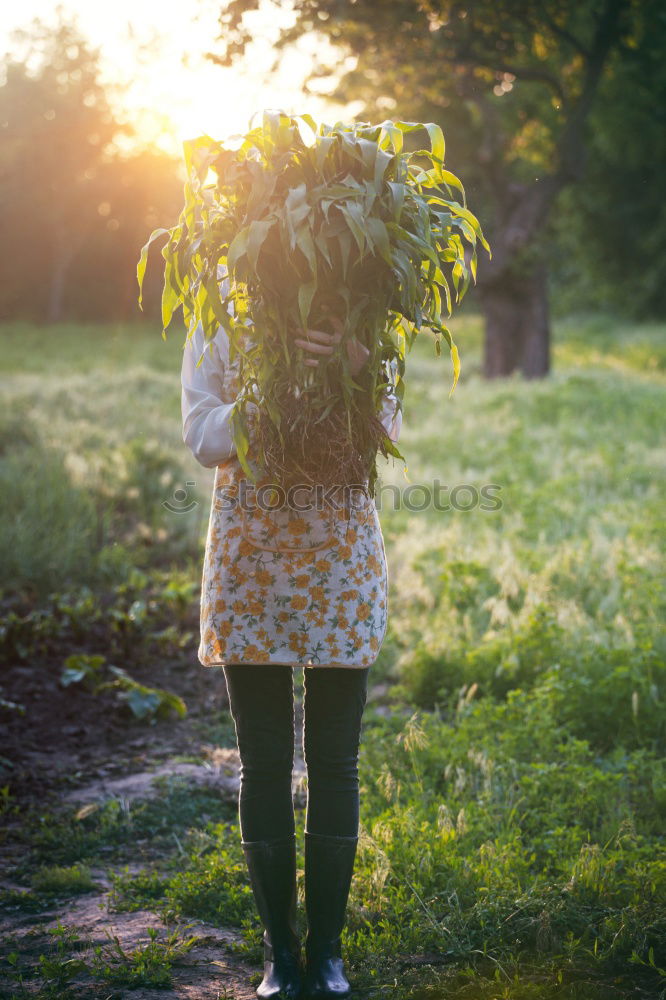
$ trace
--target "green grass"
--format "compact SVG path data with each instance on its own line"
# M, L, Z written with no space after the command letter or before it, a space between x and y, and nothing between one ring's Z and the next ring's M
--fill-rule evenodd
M185 779L156 779L154 784L158 793L149 798L130 801L112 798L81 813L77 810L33 809L24 814L22 838L27 850L16 870L20 877L30 880L33 872L53 863L66 869L84 862L103 863L110 858L118 862L138 858L144 848L146 857L173 850L186 831L209 822L229 821L237 812L237 807L225 801L213 790L194 788Z
M413 511L382 506L391 582L391 628L404 652L404 662L412 661L415 645L442 661L479 656L503 643L500 672L511 673L512 650L534 614L544 609L562 631L557 642L578 652L596 642L603 657L614 648L639 649L645 642L663 656L665 644L658 625L665 611L662 582L663 506L663 437L664 377L632 366L628 357L624 373L595 366L559 366L559 354L570 354L569 341L555 338L553 375L545 381L526 381L517 377L485 383L476 372L462 378L451 400L446 400L447 366L431 357L425 343L415 355L415 381L407 388L401 448L408 459L408 474L412 484L470 485L480 494L485 484L499 485L500 510L434 510ZM384 481L404 489L407 483L397 463L385 471ZM622 358L622 342L613 344L613 357ZM479 333L470 319L473 337ZM464 335L457 335L464 352Z
M0 419L0 482L6 508L0 531L1 587L9 591L22 586L39 598L66 585L97 585L124 580L133 565L172 565L196 559L197 543L209 515L205 508L212 490L212 473L201 469L182 444L179 420L179 366L182 341L174 334L165 343L158 332L145 326L55 326L46 330L25 324L0 325L2 352L0 372L6 404ZM162 506L181 488L198 503L192 511L173 511Z
M381 480L403 498L407 485L475 488L496 484L500 509L407 510L381 504L391 586L389 632L370 680L388 682L391 715L367 707L361 753L361 836L343 943L354 980L367 997L539 1000L666 996L666 763L666 667L663 492L664 326L631 326L600 316L568 318L555 324L552 374L548 379L484 381L480 376L481 323L470 313L453 325L464 367L452 399L450 362L424 337L410 357L401 448L408 460L408 480L398 463L382 463ZM180 335L166 343L148 327L66 328L47 332L24 326L3 328L2 378L9 404L0 424L0 475L9 499L0 545L6 591L26 587L41 596L68 587L126 586L128 606L154 580L173 609L176 633L196 595L213 473L195 464L180 441L179 383ZM134 804L129 816L113 801L81 821L68 814L26 820L25 881L39 864L71 866L102 857L129 860L138 833L145 842L143 873L117 872L113 883L116 908L153 907L168 916L196 917L242 929L241 952L259 962L259 929L240 852L235 810L220 810L175 785L155 802ZM42 619L5 625L11 643L57 642L64 613L54 597ZM200 504L191 515L168 514L160 501L188 479ZM98 611L68 597L67 621L79 628L78 649ZM128 645L139 640L122 615ZM296 823L302 852L303 815Z
M8 953L5 961L12 974L13 992L1 994L15 1000L67 1000L82 996L108 995L108 986L123 987L134 990L142 987L164 989L173 985L172 966L180 961L200 940L194 935L182 936L179 929L169 931L161 937L155 928L147 928L148 943L129 949L123 948L118 936L106 930L106 943L98 946L90 939L80 935L78 927L57 922L55 928L47 928L46 948L38 957L37 964L27 964L17 949Z
M140 373L152 380L156 373L170 375L178 363L181 347L185 339L185 332L181 333L175 320L166 340L162 339L161 328L145 324L102 323L98 324L56 324L44 327L25 322L5 322L0 329L3 345L0 371L3 375L30 374L64 377L74 374L98 373L103 370L112 375L131 369L143 369Z
M45 894L62 895L74 895L94 891L96 886L87 867L79 864L69 866L43 866L35 871L31 877L31 884L34 891Z

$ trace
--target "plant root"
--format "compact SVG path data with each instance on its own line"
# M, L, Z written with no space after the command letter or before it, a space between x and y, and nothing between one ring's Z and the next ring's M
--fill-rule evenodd
M255 432L265 463L267 472L273 482L286 490L295 485L354 487L366 495L370 495L369 482L378 449L387 454L382 446L387 432L377 415L366 416L353 411L351 415L351 436L346 411L342 401L321 419L321 406L317 409L305 400L288 395L280 403L282 437L266 410L260 409L255 418Z

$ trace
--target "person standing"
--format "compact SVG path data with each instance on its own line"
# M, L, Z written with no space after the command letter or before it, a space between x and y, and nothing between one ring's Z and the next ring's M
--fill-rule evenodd
M359 810L358 751L370 667L378 656L386 632L388 615L388 572L383 538L375 501L337 508L301 503L273 510L239 504L239 490L247 481L231 437L230 416L239 388L237 359L230 361L228 336L222 326L208 345L199 323L184 347L181 376L183 441L201 466L216 469L202 574L198 660L205 667L223 667L241 763L239 801L241 840L256 907L263 925L264 977L256 991L259 998L350 997L350 985L345 973L340 944L358 840ZM296 850L292 789L294 753L293 668L303 666L303 750L307 773L307 800L304 839L305 905L307 929L303 970L297 929ZM306 364L315 365L332 354L341 336L339 325L333 334L311 328L293 341L307 353ZM391 440L398 441L403 417L392 382L387 382L379 416ZM347 345L350 374L359 374L370 353L353 338Z

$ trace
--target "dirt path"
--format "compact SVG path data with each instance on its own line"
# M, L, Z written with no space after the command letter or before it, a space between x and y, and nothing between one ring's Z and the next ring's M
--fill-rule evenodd
M157 940L164 942L174 930L183 938L198 937L196 945L173 964L173 988L112 988L107 984L94 985L89 976L77 977L71 982L72 996L139 1000L181 998L192 1000L223 1000L256 998L255 988L249 981L261 970L242 961L229 948L230 943L242 939L236 929L215 927L199 920L189 920L167 927L156 913L143 909L127 913L110 911L111 884L107 872L114 869L111 864L107 869L91 868L91 876L100 891L62 902L37 914L7 914L0 921L0 957L6 960L11 953L19 953L22 967L37 968L40 956L53 953L54 941L51 932L60 924L70 928L84 944L82 949L68 952L90 962L95 946L110 948L115 935L125 953L144 947L150 942L149 930L157 931ZM207 747L205 762L197 764L168 759L150 769L116 777L98 776L64 793L61 800L72 808L103 803L112 797L130 803L157 795L159 779L174 777L187 780L189 785L215 789L225 799L236 804L239 785L239 759L237 748ZM304 804L305 794L303 784L305 766L301 755L296 753L293 786L295 803ZM16 978L3 977L0 972L0 997L22 996L16 991ZM0 889L26 892L26 888L4 877L0 882ZM10 870L21 855L5 856L4 871ZM140 870L140 865L129 865L129 870Z
M231 929L219 929L196 919L177 926L184 938L196 936L199 941L172 968L173 987L169 988L146 988L114 987L104 983L94 983L89 976L77 976L71 983L72 995L83 998L150 1000L232 1000L256 1000L255 988L249 983L257 970L229 952L229 944L241 936ZM3 958L12 951L19 951L24 964L37 963L40 956L53 950L52 936L48 933L59 924L71 927L85 944L75 954L86 961L92 958L93 948L110 946L109 934L117 937L123 950L129 952L150 942L148 931L153 928L158 934L157 940L164 940L175 928L166 928L158 916L146 910L124 913L111 913L108 908L109 886L104 874L93 870L95 881L108 887L99 893L92 893L40 915L37 925L33 917L0 920L0 935ZM0 996L11 997L18 986L0 974Z

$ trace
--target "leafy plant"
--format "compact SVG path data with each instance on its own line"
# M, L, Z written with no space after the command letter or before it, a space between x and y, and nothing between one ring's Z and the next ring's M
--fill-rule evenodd
M90 870L86 865L76 864L71 866L42 866L32 874L31 883L33 890L40 893L59 895L72 895L94 891L96 886L92 879Z
M73 684L82 683L93 692L97 691L102 683L102 671L105 664L105 657L100 655L80 654L71 654L64 662L64 668L60 677L61 686L67 687Z
M64 662L64 668L60 677L60 684L66 687L72 684L82 683L95 694L111 688L115 693L117 701L128 706L135 718L152 720L156 717L168 715L172 711L182 718L187 714L186 704L180 696L164 689L146 686L137 681L122 668L107 663L103 655L71 654ZM114 680L105 680L105 669L113 675ZM133 606L142 603L135 600Z
M431 329L439 355L442 335L448 343L454 371L452 393L461 370L457 348L443 319L462 298L476 271L476 240L490 251L477 219L466 206L462 182L444 167L445 143L441 129L434 123L391 121L317 127L312 117L265 111L262 124L245 134L236 148L205 135L183 143L187 176L184 207L174 227L155 229L142 249L136 272L141 296L149 246L158 236L169 235L162 251L165 263L162 303L163 338L175 310L181 305L189 337L200 322L208 342L222 326L230 338L230 360L239 359L239 390L230 419L241 468L255 483L265 470L270 481L338 484L367 482L374 496L377 451L405 460L377 417L386 383L393 383L398 405L402 407L406 354L423 326ZM342 338L333 353L311 367L293 337L310 326L331 331L336 319L342 324ZM369 350L368 361L356 378L350 374L347 347L353 337ZM431 149L403 150L404 136L426 130ZM257 433L250 449L250 420ZM219 284L220 273L228 275L226 289Z
M134 716L139 719L153 719L158 716L167 715L173 710L181 719L188 712L185 703L181 697L174 693L164 689L148 687L139 683L121 668L109 664L109 670L114 674L116 679L104 686L112 687L116 690L118 700L128 705Z
M200 940L195 934L185 938L181 936L178 928L168 933L164 939L159 940L157 928L148 927L147 932L149 941L130 950L124 948L118 936L105 930L109 945L95 947L92 971L105 982L134 989L142 986L160 988L165 988L172 984L172 966L191 950Z
M87 970L85 960L76 953L73 957L71 952L79 950L84 943L79 936L76 928L63 924L58 920L55 928L46 928L51 938L51 945L48 953L39 955L38 966L43 985L40 997L62 1000L72 995L71 988L72 981Z

